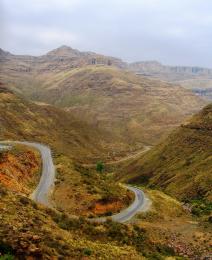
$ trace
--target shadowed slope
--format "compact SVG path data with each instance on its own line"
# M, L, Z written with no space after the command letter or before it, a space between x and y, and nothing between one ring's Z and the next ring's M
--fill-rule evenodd
M212 128L212 105L208 105L197 115L193 117L191 121L183 125L175 131L164 141L159 145L154 148L141 158L128 164L124 170L125 174L122 178L130 182L147 184L151 187L161 188L170 194L182 200L193 199L205 199L211 202L212 198L211 190L212 180Z

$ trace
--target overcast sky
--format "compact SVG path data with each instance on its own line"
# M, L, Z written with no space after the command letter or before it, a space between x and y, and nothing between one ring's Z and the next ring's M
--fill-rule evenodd
M165 64L176 65L195 65L207 67L212 67L212 0L0 0L0 24L1 36L0 47L13 53L18 54L27 54L40 55L61 45L68 45L74 48L85 51L93 51L104 54L119 57L127 61L150 60L158 60Z

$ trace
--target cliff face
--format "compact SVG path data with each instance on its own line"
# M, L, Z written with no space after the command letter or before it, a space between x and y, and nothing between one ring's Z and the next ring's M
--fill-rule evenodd
M168 66L164 65L159 62L155 61L140 61L142 62L137 62L129 64L129 68L132 70L142 74L143 73L152 73L152 74L160 72L161 73L177 73L182 74L201 75L208 75L212 76L212 69L205 68L199 67L193 66L195 67L183 66Z
M139 75L144 76L155 78L160 80L169 81L167 82L178 84L185 88L192 90L195 94L201 96L207 100L212 101L212 69L198 67L176 66L166 66L156 61L146 61L142 62L138 62L129 64L128 69Z

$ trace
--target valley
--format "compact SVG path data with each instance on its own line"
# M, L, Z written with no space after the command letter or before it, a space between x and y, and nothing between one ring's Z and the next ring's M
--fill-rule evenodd
M145 145L150 145L155 144L188 117L203 107L207 102L194 94L189 90L184 89L177 84L171 84L164 81L139 76L129 70L126 63L118 59L88 52L81 52L66 46L62 46L44 55L36 57L32 56L14 55L2 50L0 56L1 67L0 76L3 83L7 84L8 88L16 94L41 104L50 104L64 110L72 115L102 131L104 130L106 136L113 136L118 143L119 148L113 151L114 156L119 156L123 157L126 153L135 151L141 149ZM109 156L113 156L111 152Z
M212 107L209 100L195 94L193 84L190 80L201 84L201 78L210 77L210 70L166 67L156 62L129 64L119 59L90 52L82 52L66 46L62 46L41 56L16 55L0 50L0 144L11 145L8 149L0 149L0 257L10 257L14 259L164 259L206 259L210 255L211 239L211 196ZM187 86L179 82L185 80ZM210 97L210 83L208 92Z

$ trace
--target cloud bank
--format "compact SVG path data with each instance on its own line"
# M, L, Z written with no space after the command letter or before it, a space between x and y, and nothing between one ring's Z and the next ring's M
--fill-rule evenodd
M211 50L212 40L212 15L211 17L212 4L212 0L186 0L184 1L170 0L67 0L2 0L0 5L0 20L1 42L0 47L11 52L19 54L27 54L40 55L52 49L65 44L81 50L93 51L122 58L127 61L150 60L158 60L165 64L176 65L195 65L207 67L212 67L212 54Z

